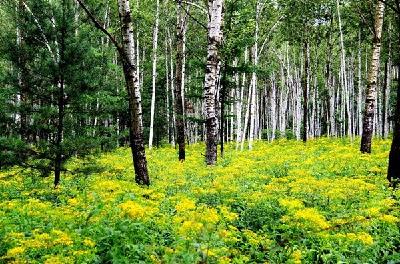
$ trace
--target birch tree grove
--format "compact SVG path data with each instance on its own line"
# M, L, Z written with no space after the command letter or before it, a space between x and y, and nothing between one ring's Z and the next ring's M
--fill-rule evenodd
M207 61L204 88L205 103L206 121L206 163L209 165L214 165L217 160L217 148L218 126L216 107L217 81L218 73L220 65L220 61L218 51L221 45L223 35L222 31L223 15L223 0L208 0L208 13L209 17L208 26L208 38Z
M216 165L229 159L222 154L232 148L242 152L256 150L259 141L269 141L279 145L282 139L304 141L306 147L318 138L345 138L360 146L361 153L371 153L373 138L394 139L388 179L395 179L399 173L395 165L400 148L396 107L399 70L397 42L399 33L398 0L283 0L271 1L261 0L239 1L231 0L183 1L75 0L50 1L42 0L7 0L0 3L0 18L4 28L0 30L0 124L0 144L6 151L0 152L0 166L18 165L33 168L44 176L53 175L55 187L61 184L70 158L91 155L121 147L130 147L137 183L150 185L145 148L172 147L182 162L197 142L205 142L204 155L206 165ZM216 157L219 144L222 157Z

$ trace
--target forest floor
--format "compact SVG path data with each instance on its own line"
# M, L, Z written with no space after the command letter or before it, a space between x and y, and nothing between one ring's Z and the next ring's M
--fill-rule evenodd
M399 201L400 192L389 189L385 178L390 141L374 140L373 155L361 155L358 150L360 141L319 139L305 144L292 141L277 141L273 143L256 142L253 151L234 151L234 145L228 145L225 157L220 159L217 166L211 168L204 166L204 144L188 146L186 163L178 163L176 150L168 147L147 151L152 187L141 188L135 184L129 149L121 149L92 158L70 160L67 167L75 174L64 173L60 189L52 189L52 178L42 178L29 171L22 172L17 168L0 172L0 263L249 263L400 263Z

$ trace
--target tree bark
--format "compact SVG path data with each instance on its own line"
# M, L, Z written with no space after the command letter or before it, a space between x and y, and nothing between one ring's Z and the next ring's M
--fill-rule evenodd
M142 115L141 96L138 75L136 65L135 47L134 36L131 17L130 5L129 0L118 0L119 15L121 23L122 45L123 55L123 67L125 80L129 98L130 126L130 136L131 142L130 142L132 153L135 172L135 180L138 184L145 185L149 185L150 181L148 173L146 156L145 151L143 135Z
M304 43L304 48L303 46L304 52L304 68L302 84L303 88L303 134L302 136L303 142L307 142L308 130L308 101L309 81L309 74L310 68L309 70L310 65L309 58L310 60L309 52L310 54L309 47L309 43L307 39Z
M208 42L207 61L204 88L205 101L206 119L206 132L207 136L206 143L206 161L207 165L214 165L217 160L217 143L218 125L216 109L216 102L215 98L217 90L218 65L220 61L219 54L219 48L222 42L222 35L223 7L223 0L208 0L209 17L208 26Z
M384 14L385 4L380 1L377 1L376 10L375 9L374 35L372 53L368 76L368 81L366 95L365 107L363 119L363 130L362 134L361 147L360 149L362 153L371 153L371 144L373 132L374 124L373 125L375 107L377 92L377 84L380 61L381 39Z
M357 84L358 90L357 106L358 122L358 135L360 135L361 137L362 131L362 115L363 117L362 108L362 66L361 47L361 31L359 31L359 35L358 54L358 64L357 69L358 73L358 86Z
M256 105L257 83L258 81L257 74L254 69L252 75L252 79L251 83L252 87L252 91L250 105L250 121L249 140L248 145L249 143L249 149L252 150L252 147L256 130ZM253 63L254 67L257 68L259 59L258 58L258 48L259 26L259 20L261 9L261 3L257 0L256 8L255 29L255 33L254 37L255 41L252 51Z
M153 35L153 55L152 76L152 89L151 108L151 112L150 117L151 115L150 126L149 143L149 147L151 150L153 144L154 126L155 103L156 95L156 89L157 67L157 56L158 42L159 20L159 0L157 0L156 3L156 17Z
M397 79L397 96L395 113L394 120L394 124L393 139L389 156L389 160L387 178L390 183L390 185L396 188L400 182L400 78L398 70L400 69L400 59L397 57L397 68L393 74ZM396 19L398 28L400 28L400 11L396 13ZM400 6L400 0L395 0L398 7ZM400 48L400 38L398 35L398 48Z
M170 77L171 95L172 115L172 121L171 125L172 129L171 134L171 143L175 148L176 128L176 114L174 109L175 103L175 98L174 94L175 90L174 81L174 72L173 53L172 40L170 32L168 28L167 29L168 43L169 47L170 57Z
M62 146L64 126L64 108L65 106L64 93L65 77L64 79L65 63L65 53L66 45L65 41L66 35L65 7L65 0L62 0L62 17L60 31L61 31L60 40L59 56L58 65L58 78L57 82L58 92L58 118L56 138L55 149L56 149L55 162L55 171L54 186L57 187L60 182L61 172L63 160L63 150Z
M186 20L183 9L181 3L178 3L177 10L177 18L176 41L177 39L176 47L177 51L176 56L176 68L174 97L175 105L175 109L176 117L175 115L176 123L175 127L177 131L177 141L179 149L179 160L184 162L185 158L185 134L184 111L184 99L182 95L183 94L182 90L184 89L182 77L184 52L184 35Z

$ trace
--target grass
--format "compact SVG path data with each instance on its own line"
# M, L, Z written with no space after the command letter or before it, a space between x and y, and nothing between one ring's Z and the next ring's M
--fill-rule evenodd
M296 141L256 142L253 151L234 151L234 145L228 145L225 157L220 159L217 166L211 168L204 165L203 144L188 146L186 163L178 163L176 150L168 147L147 151L152 184L148 189L135 185L129 149L122 149L96 157L70 160L67 168L75 174L65 173L60 189L52 189L52 179L39 177L32 171L22 171L18 168L0 172L0 257L0 263L290 263L400 263L399 201L400 193L389 188L386 179L387 160L390 141L375 140L372 155L363 155L358 152L359 141L319 139L304 144Z

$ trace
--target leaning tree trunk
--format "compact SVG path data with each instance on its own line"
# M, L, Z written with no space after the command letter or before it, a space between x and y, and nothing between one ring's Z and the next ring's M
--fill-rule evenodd
M382 1L377 1L377 4L375 12L374 35L372 53L371 63L369 68L368 77L368 81L366 95L365 107L363 119L363 130L362 134L361 147L360 149L362 153L371 153L371 144L373 132L373 128L375 105L377 93L376 94L377 87L377 83L380 61L381 39L385 5Z
M135 52L133 31L129 1L130 0L118 0L119 13L121 24L121 31L123 44L122 45L122 49L124 53L123 64L124 75L129 98L130 126L130 131L131 147L135 172L135 179L138 184L149 185L150 183L147 166L143 135L142 114L141 97L138 74L137 73Z
M118 0L118 8L121 25L122 45L119 44L113 35L109 32L102 25L83 3L82 0L77 0L80 6L81 6L97 28L107 35L118 51L123 64L123 69L127 92L129 97L130 131L130 143L135 173L135 180L138 184L145 185L149 185L150 181L148 173L146 156L145 151L143 133L141 96L139 82L138 69L136 63L136 53L130 6L129 0Z
M216 96L217 83L218 65L220 60L218 52L219 47L222 41L222 29L221 29L223 18L223 0L208 0L209 17L208 26L208 42L207 63L206 68L204 89L206 118L206 132L207 136L206 143L206 161L207 165L214 165L217 160L217 141L218 127L215 96Z
M175 124L176 129L177 141L179 149L179 160L184 162L185 158L185 135L184 112L184 108L183 104L184 100L182 90L184 90L182 77L183 77L182 71L183 69L184 47L184 31L186 28L186 18L183 13L183 7L179 1L177 13L178 15L177 19L176 38L177 41L176 46L177 51L176 56L176 68L174 96L175 100L176 126Z
M156 95L156 89L157 67L157 56L158 42L159 20L159 0L157 0L156 3L156 17L153 35L153 55L152 76L152 88L151 109L151 117L150 126L149 143L149 147L151 150L153 144L154 126L155 103Z

